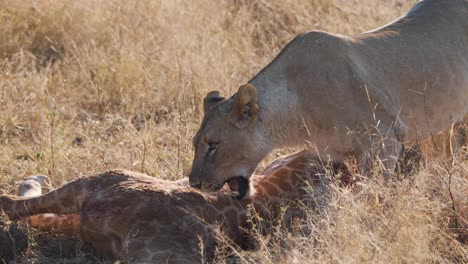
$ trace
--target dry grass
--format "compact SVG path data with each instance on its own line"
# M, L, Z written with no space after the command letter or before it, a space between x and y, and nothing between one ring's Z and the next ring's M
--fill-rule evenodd
M0 186L10 192L19 180L28 175L40 173L49 175L57 186L72 178L115 167L139 171L161 178L176 179L183 177L190 168L192 157L191 139L201 119L201 100L206 92L216 89L227 95L231 94L270 61L290 39L300 32L317 29L346 34L355 33L382 25L402 15L415 1L282 0L262 1L234 0L210 1L206 0L188 1L173 0L111 1L0 0L0 138ZM389 187L377 180L362 183L361 192L353 193L337 188L332 188L329 207L318 213L311 212L308 225L310 229L307 236L290 236L280 245L265 242L259 251L242 253L242 258L272 262L281 259L292 263L315 262L466 262L466 245L459 242L452 231L454 215L447 187L448 176L446 172L435 173L437 166L431 165L427 172ZM468 164L462 163L452 175L450 186L456 203L459 222L466 221ZM288 248L287 254L280 254L285 242Z

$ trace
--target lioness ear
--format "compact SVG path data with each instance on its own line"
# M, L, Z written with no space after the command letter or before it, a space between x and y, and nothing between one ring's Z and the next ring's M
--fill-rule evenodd
M237 127L240 128L245 128L249 126L255 122L257 118L259 109L258 104L257 92L255 87L250 84L243 84L239 89L239 90L235 96L233 105L232 110L230 114L229 121Z
M203 101L203 106L205 115L214 105L215 105L226 98L222 97L221 98L219 91L210 91L206 96Z

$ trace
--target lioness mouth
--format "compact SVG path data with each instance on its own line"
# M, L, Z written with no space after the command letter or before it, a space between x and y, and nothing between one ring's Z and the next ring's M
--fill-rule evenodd
M227 182L236 199L241 200L247 193L249 186L248 180L241 176L237 176L237 177L230 178Z

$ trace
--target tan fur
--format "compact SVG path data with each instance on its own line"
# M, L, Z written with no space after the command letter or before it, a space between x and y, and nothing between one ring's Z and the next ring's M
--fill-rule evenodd
M231 117L230 122L239 128L245 128L249 126L255 122L258 115L258 110L257 93L255 87L249 84L245 84L239 88L239 90L236 96L232 111L230 112Z
M111 171L73 181L52 192L34 198L7 196L0 196L0 209L5 211L13 219L46 213L61 214L69 214L68 222L50 218L34 218L40 221L30 222L33 226L43 229L70 233L70 230L79 230L81 239L93 243L100 254L117 258L133 263L150 262L191 263L212 259L217 241L217 226L219 225L230 240L241 244L242 227L248 230L252 227L247 220L247 208L250 204L260 216L260 223L265 231L271 224L276 223L275 219L283 216L278 214L280 205L294 206L297 200L303 201L309 197L308 188L323 188L323 175L327 172L319 161L310 160L305 153L298 153L277 160L270 165L265 172L265 177L256 176L252 195L240 202L225 192L214 194L205 194L186 186L187 182L177 182L161 181L142 174L126 171ZM204 247L204 251L200 252L200 242Z
M195 155L190 176L190 184L205 191L217 190L229 179L240 176L249 178L259 163L271 150L287 146L307 146L311 153L323 160L329 159L340 162L350 157L357 160L361 174L371 175L377 160L385 175L391 175L403 145L420 141L447 128L464 117L468 110L468 0L439 1L435 0L425 0L420 2L403 17L379 29L351 36L342 36L319 31L308 32L300 35L290 42L275 59L248 83L257 90L258 113L250 113L249 118L256 121L247 127L232 126L227 113L250 103L237 100L242 89L230 98L220 101L206 113L202 125L194 138ZM207 156L209 142L216 142L216 152Z

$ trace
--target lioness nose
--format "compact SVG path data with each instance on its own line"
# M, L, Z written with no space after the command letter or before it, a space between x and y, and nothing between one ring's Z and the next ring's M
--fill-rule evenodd
M193 177L192 173L189 177L189 185L194 188L201 189L201 180L196 180L196 177Z
M192 170L189 175L189 185L194 188L201 189L202 182L201 173L200 171L192 169Z

